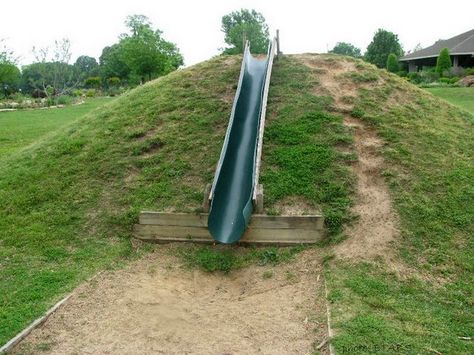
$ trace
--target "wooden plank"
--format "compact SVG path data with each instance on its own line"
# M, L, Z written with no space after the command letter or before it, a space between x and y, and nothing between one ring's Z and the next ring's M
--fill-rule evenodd
M58 302L52 307L42 316L34 321L23 330L19 333L16 336L0 347L0 354L6 354L11 351L14 347L31 333L35 329L41 325L59 308L73 295L71 293Z
M139 216L139 223L146 225L146 224L168 226L178 226L201 227L207 227L208 214L177 213L155 212L149 212L141 212Z
M215 242L206 227L167 226L153 225L135 225L135 231L136 237L143 240L159 242L186 242L211 243ZM317 242L322 239L323 233L319 230L297 229L248 229L240 241L240 243L249 244L278 244L283 245L308 244Z
M296 216L280 216L258 215L252 215L248 229L297 229L322 230L324 227L324 218L320 215ZM139 218L139 223L143 225L177 226L198 227L207 227L208 214L203 213L199 214L183 213L177 213L155 212L145 211L140 213Z

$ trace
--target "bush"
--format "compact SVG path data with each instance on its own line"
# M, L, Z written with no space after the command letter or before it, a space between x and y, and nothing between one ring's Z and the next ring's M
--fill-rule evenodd
M430 83L438 81L440 77L440 74L433 70L425 70L427 71L422 71L420 74L422 83Z
M71 103L72 102L72 98L70 96L64 95L60 95L62 96L57 97L56 102L58 105L66 105Z
M445 75L451 78L454 77L461 77L465 76L465 69L459 66L457 67L453 67L449 70L447 71Z
M88 91L87 89L86 96L87 97L95 97L97 93L98 92L94 89L89 89Z
M396 74L401 77L406 77L408 76L408 72L405 70L401 70L396 73Z
M101 78L99 77L89 77L84 81L84 85L88 88L99 88L101 85Z
M120 84L121 83L120 78L116 77L111 77L107 79L107 83L109 87L118 87Z
M443 75L445 71L449 71L451 69L452 65L450 56L448 48L443 48L440 52L440 53L437 59L436 70L437 74Z
M421 82L421 75L417 72L410 72L412 73L408 73L407 78L409 81L416 84Z
M17 92L9 95L9 99L16 102L20 104L26 99L26 96L19 92Z
M470 68L465 70L465 73L466 77L468 75L474 75L474 67L472 68Z
M53 97L48 97L45 102L45 105L48 107L53 106L55 105L55 101Z
M455 76L451 78L450 77L449 82L450 84L454 84L458 82L460 79L460 77Z
M397 73L400 69L397 56L394 54L392 53L388 56L386 64L386 68L389 72L393 73Z
M441 83L449 84L451 79L445 77L441 77L439 80L440 84Z
M71 94L74 97L79 97L83 96L83 91L79 89L75 89L77 90L73 90Z

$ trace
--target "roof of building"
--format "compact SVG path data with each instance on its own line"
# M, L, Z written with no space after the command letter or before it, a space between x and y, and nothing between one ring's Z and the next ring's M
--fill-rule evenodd
M438 57L440 50L447 47L451 55L474 55L474 29L461 34L446 40L439 40L431 46L412 53L408 54L400 59L402 61L412 60L417 59L434 57Z

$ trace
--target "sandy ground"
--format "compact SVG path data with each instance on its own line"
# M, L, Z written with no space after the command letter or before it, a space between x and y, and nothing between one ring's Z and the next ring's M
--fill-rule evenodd
M324 340L327 334L324 289L320 259L315 250L309 250L299 255L295 261L273 267L252 266L226 275L187 270L171 255L169 247L159 247L157 251L123 269L101 274L90 282L79 287L71 298L39 328L35 330L15 349L13 353L80 354L312 354L314 348ZM271 277L263 277L264 272L270 273ZM327 352L327 344L322 350L323 354Z

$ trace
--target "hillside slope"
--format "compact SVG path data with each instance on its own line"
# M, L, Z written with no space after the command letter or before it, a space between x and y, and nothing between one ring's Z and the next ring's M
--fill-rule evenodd
M444 351L467 352L469 344L457 338L471 334L472 279L473 189L473 131L471 116L396 77L362 62L340 57L304 55L284 57L275 63L270 89L261 178L265 188L265 210L272 214L284 213L301 214L322 210L326 216L328 260L332 244L353 240L349 226L357 223L357 176L353 168L358 159L353 127L346 125L348 118L361 122L384 142L377 150L384 158L383 170L373 172L388 184L399 233L378 253L372 253L370 259L358 253L340 255L326 270L337 336L335 343L339 350L349 346L374 346L396 353L398 344L414 352L423 352L426 347ZM204 185L211 182L225 132L240 68L240 57L219 57L190 68L178 71L143 86L96 110L58 132L48 140L12 156L0 165L0 287L3 296L0 308L0 343L4 342L80 282L100 270L139 254L130 241L131 229L141 209L199 212Z
M53 134L49 138L2 161L0 169L0 285L2 300L0 311L0 343L4 342L80 282L97 271L136 254L129 239L139 211L145 209L169 211L200 211L205 185L211 182L219 155L239 75L241 57L219 57L210 61L176 72L142 86L103 106ZM308 92L312 84L307 76L307 69L284 60L274 76L274 92L271 107L284 119L293 120L296 124L282 126L279 121L269 126L267 155L270 164L261 174L267 190L268 210L278 214L278 202L288 196L303 196L307 212L324 207L331 235L340 231L349 201L344 184L347 174L338 174L343 160L331 147L341 141L347 141L341 118L326 111L332 101L327 97L316 97ZM310 139L303 143L296 134L301 134ZM281 143L290 144L282 149Z
M336 333L335 346L341 353L473 353L473 343L465 340L473 330L473 296L474 174L474 136L473 117L468 113L441 100L395 76L366 63L348 58L342 59L324 56L301 56L301 60L322 80L318 91L329 92L335 100L337 109L343 115L346 126L353 131L355 152L359 156L352 169L359 179L352 209L360 218L344 228L348 239L335 248L337 260L328 267L326 275L330 291L329 296ZM388 185L390 200L380 199L384 188L369 189L380 184Z

